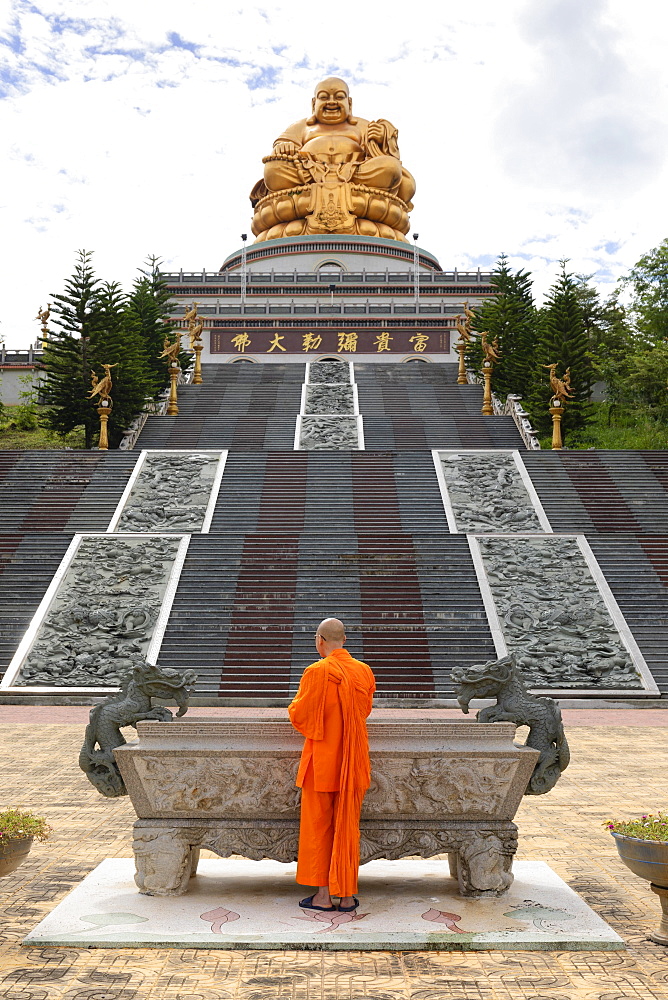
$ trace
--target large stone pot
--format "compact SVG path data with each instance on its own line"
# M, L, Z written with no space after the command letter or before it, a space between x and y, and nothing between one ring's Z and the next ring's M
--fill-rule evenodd
M620 833L612 832L620 858L633 873L650 882L650 889L659 896L662 909L662 919L657 929L649 934L650 940L663 945L668 945L668 842L653 841L630 837Z
M4 876L12 872L22 864L26 859L30 851L34 837L23 837L16 839L12 839L5 842L0 842L0 877Z
M297 858L300 794L294 784L303 740L281 713L257 719L250 709L245 719L243 711L227 719L187 718L168 722L139 721L137 741L115 749L115 756L138 817L135 827L134 847L139 891L151 895L178 895L187 891L189 878L195 871L200 847L226 857L236 853L251 859L269 858L288 863ZM514 745L515 726L510 722L483 724L466 720L438 720L430 718L371 718L368 725L373 781L364 801L361 820L361 861L446 854L463 896L501 895L512 884L512 861L517 845L517 828L512 821L539 755L537 750Z

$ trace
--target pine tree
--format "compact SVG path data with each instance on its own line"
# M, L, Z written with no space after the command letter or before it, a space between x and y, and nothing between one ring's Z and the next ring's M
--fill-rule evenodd
M533 300L531 275L526 271L511 272L506 255L502 253L492 274L491 282L497 293L494 299L485 301L477 314L474 329L479 332L487 331L491 342L498 338L501 360L495 364L492 382L494 392L504 398L510 393L524 397L529 391L532 381L532 357L536 337L537 315ZM480 368L482 352L477 344L476 354L480 355L476 368Z
M155 395L158 388L146 356L145 346L137 332L127 307L127 300L118 282L112 282L101 285L97 300L101 323L91 353L91 363L99 377L103 374L102 363L115 365L111 372L113 383L111 395L113 406L108 423L109 447L117 447L122 437L123 432L137 414L143 410L147 399ZM96 403L90 403L93 409L97 418Z
M98 294L101 282L95 277L91 261L93 253L83 250L78 252L78 258L73 275L65 281L64 294L51 293L53 303L51 321L57 329L51 332L45 346L43 359L45 375L41 390L42 398L48 407L45 417L46 426L64 435L80 425L84 427L86 448L91 448L98 418L87 398L91 388L91 343L100 331L101 317L98 305Z
M144 344L149 369L159 389L169 384L169 373L164 361L157 359L163 349L163 342L166 335L173 341L175 324L171 317L169 305L170 295L167 285L160 271L160 259L151 254L147 259L145 269L140 269L128 299L127 309L129 321ZM181 358L182 368L189 363L190 356L184 354Z
M113 408L108 427L111 447L117 446L124 430L134 416L144 408L146 396L155 394L156 384L149 370L145 350L128 312L126 299L117 283L104 283L95 276L89 251L79 251L74 274L66 280L64 294L53 294L52 321L55 327L45 345L44 359L45 377L41 391L46 407L44 422L58 433L65 434L79 426L84 426L86 448L92 448L97 439L99 424L96 400L90 401L92 373L102 376L102 363L112 364L113 389L111 394Z
M542 366L557 362L556 375L561 378L569 368L572 396L566 404L562 424L564 440L569 432L575 432L584 427L591 413L590 397L594 374L583 312L578 296L578 285L574 275L566 271L567 260L561 260L561 271L546 298L546 302L539 314L538 339L533 372L533 385L527 407L531 413L533 425L546 433L552 427L549 406L552 395L548 371Z

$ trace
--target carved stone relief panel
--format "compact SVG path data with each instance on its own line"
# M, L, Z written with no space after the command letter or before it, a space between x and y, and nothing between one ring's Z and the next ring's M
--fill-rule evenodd
M294 754L251 757L236 757L226 754L214 760L207 756L180 754L176 768L172 757L156 754L139 754L134 760L137 775L152 809L157 814L174 814L185 813L190 815L236 817L263 816L294 817L299 815L299 790L295 786L298 761Z
M517 761L496 759L468 761L439 755L410 758L381 757L372 755L372 784L363 802L363 817L395 815L410 816L496 816L501 812L517 767Z
M299 441L299 448L305 450L355 450L359 449L358 424L357 418L353 416L323 416L309 415L301 418L301 429Z
M148 452L115 528L116 532L155 532L160 531L193 532L201 531L220 459L220 453L162 453Z
M23 686L118 687L122 672L144 661L155 627L181 540L177 537L124 537L105 535L92 537L83 537L31 645L14 683Z
M535 688L563 688L584 689L643 688L641 678L611 616L575 538L545 535L537 538L478 538L488 582L508 649L518 653L518 663L528 684Z
M354 402L353 387L349 385L324 385L307 385L306 390L305 413L310 414L354 414Z
M299 815L299 790L294 787L299 758L295 753L266 756L235 756L226 750L215 756L209 750L196 753L179 752L178 766L173 757L160 752L132 754L132 763L137 778L127 775L128 787L133 798L137 793L136 780L150 815L164 817L247 818L251 817L283 819ZM364 799L362 815L368 818L403 816L416 819L448 816L501 818L517 769L517 760L495 758L466 760L454 755L397 756L372 754L372 784Z
M309 383L350 383L350 369L348 363L336 361L330 361L312 362L309 367Z
M141 893L158 896L179 896L187 892L197 868L200 849L208 849L226 858L235 853L254 860L269 858L285 863L296 860L299 834L297 820L265 821L250 824L246 821L199 819L185 825L162 820L140 820L135 823L133 846L136 864L135 880ZM458 879L460 894L467 897L499 896L513 883L512 863L517 847L517 828L511 823L488 825L483 821L475 824L463 822L406 827L399 821L382 825L362 820L360 834L360 860L362 864L377 858L393 860L417 855L423 857L447 853L451 872Z
M201 845L225 858L233 854L240 854L252 860L261 860L267 857L285 863L289 863L297 859L299 835L298 826L290 827L273 827L260 823L251 827L231 829L221 829L212 834L208 833Z
M512 455L508 453L485 453L477 454L454 452L439 452L448 496L457 528L460 532L543 532L538 515Z

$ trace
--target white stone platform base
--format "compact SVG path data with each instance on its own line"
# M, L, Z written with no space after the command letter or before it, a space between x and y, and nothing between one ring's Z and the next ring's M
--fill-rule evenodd
M23 940L24 945L118 948L189 948L319 950L615 950L625 948L622 938L542 861L517 861L514 866L515 881L504 898L462 899L445 861L374 861L360 868L359 909L353 914L301 911L297 902L314 891L295 884L295 865L269 861L204 859L186 896L165 898L141 896L134 883L134 862L130 859L106 859Z

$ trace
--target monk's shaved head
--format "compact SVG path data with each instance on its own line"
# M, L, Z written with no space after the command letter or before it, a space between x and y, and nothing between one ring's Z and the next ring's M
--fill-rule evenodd
M318 628L318 633L328 642L343 642L345 638L345 631L343 623L339 619L333 618L327 618L321 622Z

